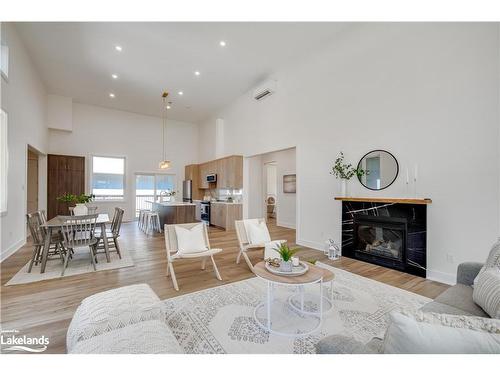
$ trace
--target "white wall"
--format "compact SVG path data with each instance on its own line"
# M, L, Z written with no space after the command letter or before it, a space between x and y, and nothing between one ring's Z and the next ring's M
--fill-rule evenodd
M358 25L340 36L322 51L275 72L278 83L277 93L259 103L252 99L251 90L214 116L225 119L225 154L255 155L275 150L296 146L298 187L297 200L297 236L300 243L321 249L328 236L340 240L341 205L332 198L339 193L339 184L329 173L333 160L343 150L347 159L355 163L367 152L374 149L386 149L395 155L403 172L407 166L419 165L418 196L433 198L433 204L428 207L428 277L448 281L453 281L458 263L468 260L484 260L492 243L499 233L499 132L498 93L499 39L498 24L371 23ZM380 192L371 192L353 180L350 190L354 196L400 197L406 195L404 177L402 173L392 186ZM447 254L452 255L453 261L447 260Z
M88 105L73 103L73 132L50 130L49 149L50 153L85 156L87 163L86 168L87 172L86 179L87 191L90 192L90 166L89 161L91 155L110 156L126 156L126 174L125 201L117 203L97 202L101 210L106 210L111 214L115 205L125 208L124 220L130 220L134 217L135 203L135 172L154 172L159 173L158 164L162 156L162 131L160 118ZM198 162L198 141L199 131L197 125L170 120L168 120L166 138L167 157L171 160L173 165L166 173L173 173L177 175L177 188L181 197L182 184L185 165Z
M290 228L296 228L296 194L290 193L283 193L283 175L296 174L296 155L295 148L268 153L262 155L262 163L276 162L277 182L277 212L276 219L277 225ZM267 198L264 195L262 202ZM267 180L263 182L266 187Z
M2 23L2 40L8 44L10 60L8 82L1 78L1 106L8 114L8 137L9 159L8 184L8 213L0 218L1 236L1 259L3 260L25 243L26 235L25 217L26 211L26 194L27 148L28 144L43 153L47 151L47 142L48 131L46 125L46 94L45 89L13 25L8 23ZM39 167L39 209L46 209L46 158L41 157Z

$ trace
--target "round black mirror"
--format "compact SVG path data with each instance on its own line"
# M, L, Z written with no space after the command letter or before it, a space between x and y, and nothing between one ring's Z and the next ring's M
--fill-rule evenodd
M357 168L365 172L358 175L358 179L362 185L371 190L381 190L390 186L397 178L399 171L399 166L395 157L387 151L383 150L373 150L364 155L359 162Z

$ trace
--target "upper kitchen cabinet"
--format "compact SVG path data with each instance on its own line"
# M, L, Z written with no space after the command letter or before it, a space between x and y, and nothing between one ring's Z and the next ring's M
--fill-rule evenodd
M191 180L192 182L192 199L195 200L201 200L203 196L203 194L200 190L200 183L201 185L200 176L200 165L196 164L192 164L190 165L186 165L185 168L185 180Z
M239 189L243 188L243 156L229 156L227 157L199 164L199 185L200 189L219 188L228 188ZM213 184L206 181L206 176L210 174L217 174L217 182Z
M243 186L243 156L230 156L217 160L217 168L219 172L218 177L217 184L217 188L226 188L241 189Z

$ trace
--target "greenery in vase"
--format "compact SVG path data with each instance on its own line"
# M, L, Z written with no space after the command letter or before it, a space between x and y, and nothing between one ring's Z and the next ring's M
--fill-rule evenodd
M334 175L338 179L343 179L350 180L355 174L359 177L363 176L366 172L360 168L354 168L351 163L345 163L345 158L343 152L340 152L340 155L336 159L334 165L330 174Z
M299 250L299 248L295 248L291 249L286 243L281 243L280 245L275 248L275 249L279 254L282 260L286 262L292 261L291 260L292 256Z
M57 198L56 197L57 201L71 204L82 204L91 202L95 197L95 195L89 195L83 194L77 195L67 193Z

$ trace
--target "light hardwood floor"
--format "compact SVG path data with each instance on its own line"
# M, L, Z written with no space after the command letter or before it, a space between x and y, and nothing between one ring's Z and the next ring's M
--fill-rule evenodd
M200 270L200 261L185 261L175 265L180 292L175 292L170 278L166 277L166 258L163 235L147 236L138 230L135 223L125 223L122 227L121 246L129 250L135 263L134 267L85 274L21 285L3 286L30 259L31 247L25 246L1 264L1 320L2 329L17 329L23 334L49 337L50 341L47 353L62 353L66 352L65 339L66 331L72 316L82 299L95 293L114 288L137 283L147 283L163 299L253 277L244 261L237 265L235 261L238 251L238 245L235 231L226 231L210 228L209 235L212 247L221 247L224 251L215 257L223 282L214 277L211 264L205 271ZM316 259L342 269L422 295L433 298L445 290L446 285L374 265L346 258L333 262L328 260L320 251L305 248L297 254L304 259ZM269 227L272 239L286 239L292 245L295 241L295 230L279 227L270 222ZM260 254L254 252L249 255L255 264Z

